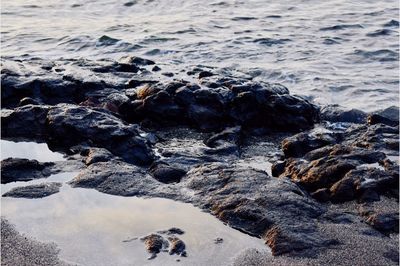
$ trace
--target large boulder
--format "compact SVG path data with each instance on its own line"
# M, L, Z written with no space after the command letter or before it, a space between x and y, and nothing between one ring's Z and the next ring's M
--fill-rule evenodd
M45 140L55 145L67 148L78 144L85 143L94 146L106 148L111 152L129 162L142 165L149 164L153 161L153 153L146 139L141 136L141 132L137 125L129 125L109 112L94 109L89 107L66 104L60 104L55 106L37 106L29 105L17 108L12 111L6 111L2 118L2 131L3 137L19 137L34 140Z

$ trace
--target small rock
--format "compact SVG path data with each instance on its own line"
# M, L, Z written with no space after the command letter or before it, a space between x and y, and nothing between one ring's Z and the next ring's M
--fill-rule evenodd
M161 230L156 232L160 234L172 235L177 234L177 235L181 235L185 233L184 231L179 228L173 227L167 230Z
M4 197L25 198L41 198L46 197L59 192L62 185L61 183L57 183L53 182L51 183L44 183L36 185L31 185L22 187L18 187L14 188L7 192L2 195Z
M150 260L155 258L159 252L168 247L168 241L167 241L161 236L157 234L150 234L150 235L140 238L144 243L146 248L147 252L151 254L151 255L148 259Z
M214 239L214 244L219 244L223 243L223 238L218 238L220 237Z
M154 66L152 69L153 72L157 72L161 70L161 68L157 66Z
M172 255L176 254L182 256L182 257L186 257L187 256L186 252L185 248L186 249L185 243L180 239L179 238L174 236L170 236L169 238L168 236L169 246L169 254Z
M200 79L206 77L210 77L214 75L214 74L208 71L202 71L201 73L200 71L198 78Z

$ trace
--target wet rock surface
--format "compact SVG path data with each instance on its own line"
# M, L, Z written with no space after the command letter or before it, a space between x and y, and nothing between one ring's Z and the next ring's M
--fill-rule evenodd
M32 160L15 158L8 158L1 161L1 183L3 184L11 182L22 181L28 181L39 178L44 178L50 176L52 172L49 168L55 164L50 162L45 163L41 163L36 160Z
M225 77L205 71L201 71L197 80L189 76L178 81L171 81L146 69L147 64L150 60L137 58L128 60L126 57L116 62L106 60L95 62L87 60L71 60L67 62L54 61L53 65L68 64L68 74L53 71L54 67L46 68L40 67L47 64L40 60L27 62L27 66L6 61L2 63L5 67L1 75L3 87L2 98L6 108L14 108L18 105L37 104L56 105L62 103L78 104L84 106L106 110L120 115L125 119L132 122L140 122L144 120L148 120L160 125L180 123L192 126L204 131L210 131L221 130L230 125L240 125L247 128L264 128L288 131L297 131L311 127L318 118L319 109L304 99L290 95L288 89L280 85L252 81L247 79L231 77Z
M157 257L160 252L168 252L169 255L177 255L181 257L187 257L186 247L185 243L178 237L175 235L180 235L184 234L184 231L178 228L173 227L167 230L161 230L156 233L152 233L143 237L139 238L135 237L131 239L125 240L122 242L130 242L138 239L144 243L146 251L151 254L149 258L148 256L148 260L151 260Z
M333 264L338 250L349 264L363 264L362 254L380 265L391 265L398 254L396 238L398 231L398 192L399 178L398 163L399 137L398 116L394 107L370 114L357 110L346 110L338 106L319 107L300 97L291 95L283 85L252 81L248 78L222 75L216 70L195 69L182 76L159 73L151 60L134 57L127 57L117 61L108 60L98 61L81 60L57 61L50 65L41 60L7 65L1 75L4 88L2 92L3 107L1 120L3 137L46 142L68 155L71 161L80 163L81 172L70 183L72 187L91 188L107 194L123 196L162 197L190 203L210 213L228 225L244 233L263 239L271 249L273 255L281 258L271 262L277 265L327 261ZM50 169L62 169L33 161L17 159L2 160L2 183L45 177L51 173ZM141 238L152 259L161 251L186 256L186 246L178 236L185 233L176 227ZM354 258L342 252L355 253ZM64 70L55 71L64 64ZM371 244L367 248L361 241ZM344 231L349 237L338 233ZM260 259L253 254L252 259Z
M14 188L7 192L2 195L4 197L25 198L41 198L46 197L59 192L62 185L61 183L51 182L53 183L44 183L35 185L31 185L22 187L18 187Z

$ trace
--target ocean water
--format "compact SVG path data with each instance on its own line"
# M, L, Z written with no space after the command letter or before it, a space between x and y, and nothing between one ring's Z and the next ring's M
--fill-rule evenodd
M72 1L50 0L14 0L1 2L1 33L2 57L26 60L33 57L52 59L66 58L115 59L128 54L147 57L171 68L184 69L198 65L217 67L223 72L243 72L259 80L283 83L292 93L305 96L320 104L340 104L348 108L358 108L368 112L393 105L399 105L399 46L399 2L395 0L376 1L372 0L334 0L330 1L314 0L250 0L246 1L230 0L203 1L197 0L78 0Z

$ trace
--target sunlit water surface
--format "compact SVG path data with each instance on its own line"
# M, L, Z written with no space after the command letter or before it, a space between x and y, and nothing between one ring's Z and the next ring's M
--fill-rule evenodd
M55 242L60 250L59 256L63 260L75 264L88 266L131 265L229 265L234 257L243 249L250 248L267 249L262 240L242 233L225 225L216 218L209 214L204 212L190 204L178 202L169 199L153 198L147 199L132 197L123 197L104 194L91 189L73 188L67 183L79 173L77 172L55 174L45 179L38 179L27 182L15 182L1 185L1 195L15 187L38 184L45 182L61 182L62 186L59 193L40 199L32 199L1 197L1 215L7 218L14 225L18 231L43 242ZM186 232L179 237L185 242L188 257L182 258L175 255L171 256L163 252L156 258L148 261L149 254L145 251L144 244L139 240L124 242L126 240L171 228L176 226ZM46 144L39 144L22 142L18 143L2 140L1 158L14 157L36 159L47 161L56 161L62 159L62 155L49 150ZM224 242L217 244L213 243L216 238L222 238Z

